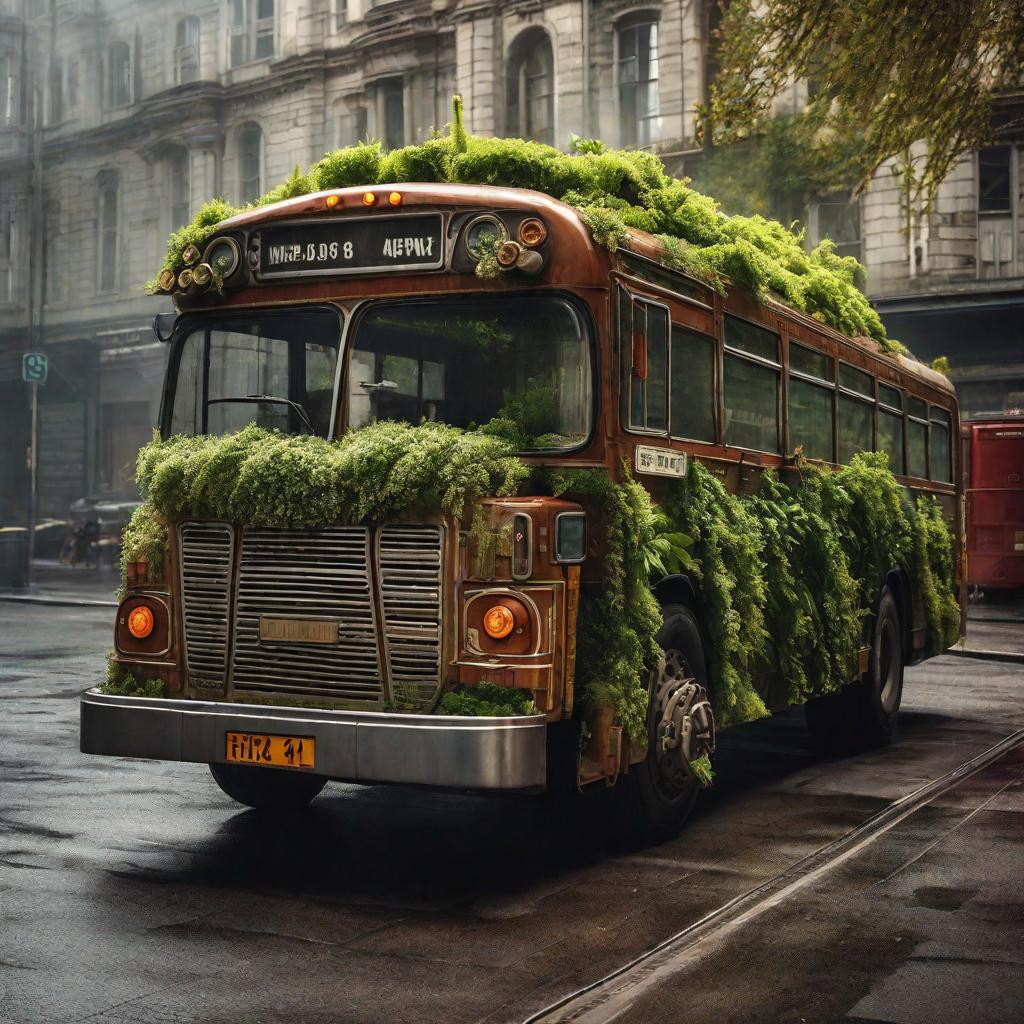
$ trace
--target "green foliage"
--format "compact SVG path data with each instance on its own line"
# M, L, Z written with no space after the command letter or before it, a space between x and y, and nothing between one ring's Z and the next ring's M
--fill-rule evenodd
M477 243L476 248L478 259L475 269L475 276L485 280L497 278L500 274L500 267L497 260L497 251L501 243L500 239L497 234L489 233L483 233Z
M148 503L143 503L133 513L123 532L120 563L122 579L120 596L123 596L127 574L127 563L142 561L147 562L147 580L151 583L161 583L164 578L164 560L168 536L167 521Z
M817 86L809 98L809 114L832 139L858 138L863 181L887 158L909 154L919 142L919 160L904 160L915 190L931 196L962 154L983 147L992 137L994 100L1000 89L1017 89L1024 58L1024 21L1019 3L996 0L945 0L940 4L893 4L883 0L733 0L725 6L717 41L719 72L713 85L710 109L702 112L719 142L747 138L771 118L778 98L802 78Z
M477 717L507 717L537 714L537 709L528 690L506 687L487 682L481 682L473 685L461 686L444 694L437 710L438 714Z
M705 788L710 787L713 781L714 774L710 759L706 754L689 763L691 771L698 782Z
M951 369L948 357L944 356L939 356L934 359L931 364L931 369L948 377Z
M960 608L955 589L955 562L954 539L937 499L921 497L917 500L915 528L915 556L914 573L919 582L926 618L928 650L936 653L945 651L958 640L960 628Z
M771 293L850 336L867 335L888 346L883 324L855 283L862 270L854 260L837 257L830 242L807 253L802 236L760 216L724 216L717 202L667 174L661 161L648 151L610 150L595 140L576 140L573 154L565 154L552 147L519 139L478 138L467 135L461 121L461 100L456 98L449 133L386 154L379 142L365 142L329 153L302 175L297 168L289 180L257 201L258 205L310 191L408 181L453 182L527 188L546 193L575 207L597 243L613 252L625 242L630 227L661 236L665 259L724 289L727 279L763 297ZM190 243L202 247L212 234L214 223L238 211L219 200L202 208L195 221L170 237L167 265L180 270L182 249ZM498 274L494 253L487 249L476 273L485 278Z
M642 534L647 540L640 552L643 567L647 577L654 579L694 569L696 565L688 550L693 546L693 539L682 532L673 530L670 519L663 510L652 505L649 510L649 529L643 529Z
M618 720L635 741L645 739L649 679L650 671L660 655L656 637L662 623L659 608L650 589L644 552L650 550L656 532L648 491L628 476L619 484L599 470L554 471L547 478L553 493L587 497L600 514L598 520L605 528L602 584L582 588L578 625L576 676L583 705L612 703Z
M129 670L119 665L111 652L107 660L107 675L104 681L98 688L101 693L120 696L159 698L166 696L166 686L160 678L139 679Z
M266 527L311 527L333 523L379 522L400 516L443 512L457 516L478 497L514 494L529 472L503 440L430 422L417 425L384 421L348 433L336 442L305 435L287 435L250 426L238 433L224 436L173 437L165 441L155 440L139 451L136 480L156 513L166 517L201 516Z
M177 272L185 268L185 263L182 255L185 249L193 244L201 253L214 234L216 226L222 221L240 212L240 208L233 206L220 198L214 198L202 206L191 223L180 228L171 235L168 241L165 266Z

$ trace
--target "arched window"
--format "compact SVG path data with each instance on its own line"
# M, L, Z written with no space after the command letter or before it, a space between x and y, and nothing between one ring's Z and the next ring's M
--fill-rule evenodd
M618 60L617 64L621 133L620 142L627 146L648 146L660 138L660 122L658 92L658 22L650 19L623 25L618 32Z
M510 134L552 145L554 144L554 71L553 52L549 36L543 29L535 27L526 30L517 37L510 50L507 77L508 127Z
M116 171L107 170L100 173L97 178L97 252L98 286L100 292L110 292L115 290L117 286L119 257L119 177Z
M247 202L255 199L261 194L263 145L261 128L257 124L249 123L241 128L238 138L239 196L241 202Z
M189 166L189 152L183 147L175 147L166 158L166 179L171 229L175 230L179 227L189 222L191 202Z
M196 16L189 16L179 20L176 24L174 62L176 83L181 84L196 81L200 74L200 19Z
M109 44L106 53L106 104L108 108L123 106L132 103L132 84L133 74L132 70L131 49L127 42L116 41Z

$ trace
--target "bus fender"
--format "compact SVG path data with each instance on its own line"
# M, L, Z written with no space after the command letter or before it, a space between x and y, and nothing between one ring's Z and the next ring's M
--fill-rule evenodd
M700 604L695 586L691 578L684 574L672 574L664 577L655 584L652 589L654 595L659 604L663 607L668 604L683 604L696 614L699 610Z

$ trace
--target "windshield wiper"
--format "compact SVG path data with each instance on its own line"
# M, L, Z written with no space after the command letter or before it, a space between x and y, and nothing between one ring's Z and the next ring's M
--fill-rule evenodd
M290 399L278 396L268 395L249 395L243 397L239 396L209 400L208 404L239 403L250 403L255 404L264 403L283 404L288 406L296 412L310 435L316 434L309 415L303 405Z

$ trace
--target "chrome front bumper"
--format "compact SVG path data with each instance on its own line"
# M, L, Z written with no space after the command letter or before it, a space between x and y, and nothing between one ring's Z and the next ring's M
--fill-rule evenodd
M315 737L316 741L316 772L335 779L360 782L382 782L493 790L539 788L546 783L546 718L542 715L502 718L478 718L341 711L105 695L94 689L83 693L80 704L80 748L82 753L205 763L225 761L227 731Z

